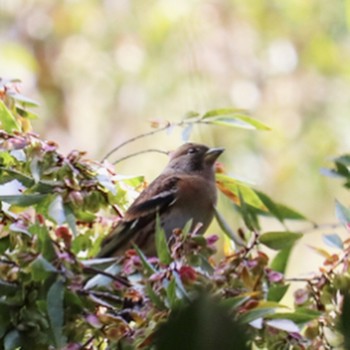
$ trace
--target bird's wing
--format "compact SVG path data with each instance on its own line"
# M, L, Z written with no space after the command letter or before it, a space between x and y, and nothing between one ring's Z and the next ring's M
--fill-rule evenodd
M164 176L160 175L157 179L152 182L139 196L126 212L124 217L110 234L103 241L98 257L106 257L111 256L133 238L137 232L147 225L154 219L157 212L160 214L176 201L177 183L178 185L179 178L175 176Z

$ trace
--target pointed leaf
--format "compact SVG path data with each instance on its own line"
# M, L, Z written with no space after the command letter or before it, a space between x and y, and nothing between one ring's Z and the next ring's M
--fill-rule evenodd
M76 223L76 218L74 214L74 212L69 204L64 204L64 214L66 218L68 225L72 231L74 237L77 237L78 233Z
M169 248L168 245L165 232L163 228L161 227L159 215L157 213L156 222L156 230L155 237L157 254L160 261L165 264L169 264L172 261Z
M292 250L292 246L290 246L279 251L276 255L272 261L270 265L270 268L276 271L281 273L285 273L289 259Z
M266 207L270 213L282 223L287 219L298 220L306 220L305 216L304 216L293 209L290 208L284 205L277 203L270 198L269 196L262 192L255 190L255 192Z
M301 233L286 231L277 231L275 232L267 232L260 235L259 239L260 243L261 243L270 248L275 250L279 250L290 247L298 240L304 235Z
M12 97L12 98L18 102L22 103L23 104L31 107L35 107L39 106L39 103L19 93L15 92L9 92L8 95Z
M334 248L343 249L343 244L342 240L338 234L326 234L324 235L323 236L323 241L329 246Z
M133 245L133 246L140 258L143 266L146 271L146 275L150 276L151 275L154 273L158 272L157 271L153 265L149 262L147 258L141 250L135 245Z
M336 201L336 206L335 208L336 212L336 216L340 222L341 223L349 230L350 230L350 209L349 209L343 205L338 201Z
M255 230L259 230L260 229L258 220L256 215L254 211L250 210L249 206L247 206L245 200L242 195L241 191L239 189L239 196L240 206L242 217L247 228L253 231Z
M171 308L175 307L177 304L178 300L176 294L176 283L175 279L172 279L168 284L167 289L166 287L167 299Z
M228 176L223 174L216 174L216 179L219 190L224 194L232 201L236 204L240 205L239 197L239 193L241 193L245 203L262 210L267 211L266 207L257 194L254 190L241 181Z
M279 302L284 296L288 289L290 285L288 284L286 285L273 285L269 287L267 296L267 300L270 301Z
M30 273L31 271L33 281L37 281L36 282L45 280L46 279L53 273L57 273L58 272L56 268L48 261L41 255L39 255L30 265Z
M53 283L48 292L47 297L47 310L51 328L53 335L55 344L57 348L62 348L65 344L66 340L63 334L64 310L63 305L64 289L64 285L63 281L59 278Z
M303 308L299 308L292 312L280 312L273 314L275 315L270 315L266 318L271 319L287 319L292 321L296 323L297 324L303 324L311 321L316 319L322 315L322 312L316 310Z
M167 309L162 299L159 297L158 293L155 292L150 284L151 283L146 283L146 293L147 295L157 308L161 310L165 310Z
M22 207L25 207L37 204L42 200L48 195L40 194L23 194L19 195L4 195L0 196L0 201L3 201L10 204Z
M49 216L59 225L61 225L66 222L66 217L63 204L63 200L61 196L60 195L56 195L50 204L48 210Z
M15 130L20 132L20 126L16 119L15 118L5 105L3 101L1 99L0 101L0 127L7 132L11 133Z
M264 130L271 130L268 126L258 120L244 114L242 110L228 108L226 109L220 109L207 112L201 119L207 123L223 126L243 128L249 129Z

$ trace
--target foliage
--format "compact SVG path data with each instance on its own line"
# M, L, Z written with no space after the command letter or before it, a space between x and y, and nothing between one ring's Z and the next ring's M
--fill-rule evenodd
M234 232L220 215L220 225L231 241L233 247L230 253L221 258L214 258L218 236L203 237L185 227L175 232L168 246L161 228L156 228L158 257L148 258L136 247L118 258L94 259L102 238L106 235L137 190L144 186L142 178L129 178L118 175L107 161L100 163L86 159L81 152L73 151L66 156L59 153L56 143L42 140L28 129L28 118L33 114L27 110L35 104L11 92L14 84L2 81L0 120L3 129L0 135L0 197L1 205L0 228L0 349L170 349L168 341L181 343L185 336L195 350L231 347L233 341L237 350L254 346L259 349L330 349L336 345L349 347L348 335L343 342L342 336L349 328L349 317L341 312L344 298L344 310L348 310L350 277L349 270L350 240L343 241L337 234L325 235L325 242L339 251L334 255L320 248L314 249L325 257L324 265L309 278L285 278L285 272L291 251L303 233L289 230L287 225L290 220L307 220L300 213L274 201L269 196L226 174L219 167L217 177L218 188L233 202L233 210L237 210L242 220L242 227ZM216 110L194 118L236 126L235 120L259 129L266 129L261 124L235 110ZM350 187L349 155L334 159L334 167L329 173L345 180L345 188ZM350 209L337 201L336 212L341 224L350 230ZM282 230L265 232L260 219L267 216L275 218L281 225ZM301 282L303 286L294 293L294 307L280 302L292 284ZM273 260L266 253L265 247L278 251Z

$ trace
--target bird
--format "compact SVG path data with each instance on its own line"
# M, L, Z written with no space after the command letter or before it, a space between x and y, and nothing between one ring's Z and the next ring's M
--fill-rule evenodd
M175 229L181 229L192 219L191 230L200 223L198 233L203 235L214 217L214 209L217 199L217 193L215 179L215 162L223 152L224 148L210 148L205 145L190 142L182 145L170 155L169 161L162 173L145 188L127 210L124 216L104 239L97 257L102 258L119 256L135 245L148 257L156 256L155 235L157 214L159 217L161 226L164 230L168 241Z

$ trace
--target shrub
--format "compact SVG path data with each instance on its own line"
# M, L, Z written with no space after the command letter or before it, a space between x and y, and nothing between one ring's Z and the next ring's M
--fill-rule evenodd
M116 219L129 203L133 192L144 185L141 177L131 178L120 176L106 160L102 163L87 159L83 152L73 151L67 155L60 154L57 143L43 140L29 129L35 103L19 94L13 81L0 80L0 120L2 127L0 134L0 302L0 349L164 349L179 348L197 350L219 348L249 349L253 346L257 349L314 349L349 348L349 302L348 292L350 284L349 264L350 240L342 241L337 234L326 235L324 239L329 245L338 249L338 254L331 254L324 250L318 250L325 258L324 264L309 278L286 278L284 274L294 245L304 233L288 231L287 220L307 220L304 216L219 170L217 174L218 188L233 201L232 210L238 211L245 225L234 232L219 212L215 213L221 228L231 242L232 250L227 256L215 258L217 236L201 236L185 227L177 231L169 248L159 227L156 232L159 241L157 257L147 259L137 247L118 258L95 259L102 239L111 229ZM194 123L267 129L264 125L237 110L227 109L208 112L204 115L192 114L174 125L184 128L186 136ZM335 160L329 174L345 179L345 189L350 188L350 155L344 155ZM282 224L283 231L266 232L259 222L262 216L272 216ZM336 209L339 222L350 230L350 210L337 201ZM301 288L294 293L294 306L286 306L281 301L291 284L301 282ZM265 246L278 252L272 260L264 251Z

